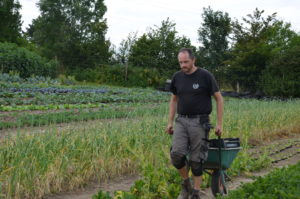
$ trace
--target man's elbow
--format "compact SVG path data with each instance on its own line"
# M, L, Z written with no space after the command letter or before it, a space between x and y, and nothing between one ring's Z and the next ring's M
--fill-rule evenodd
M177 96L176 95L172 95L171 98L170 102L175 103L177 103Z
M216 101L222 103L223 103L223 99L222 95L220 91L216 92L215 91L214 96Z

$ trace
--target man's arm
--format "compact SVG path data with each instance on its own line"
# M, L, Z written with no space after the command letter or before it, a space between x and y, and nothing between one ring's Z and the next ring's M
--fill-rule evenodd
M221 136L222 130L223 114L223 98L221 94L221 92L215 92L214 95L215 101L216 99L217 115L217 124L215 130L215 132L217 136Z
M177 104L177 96L173 94L172 93L171 98L169 104L169 116L168 123L167 127L166 132L170 134L173 134L173 123L176 112Z

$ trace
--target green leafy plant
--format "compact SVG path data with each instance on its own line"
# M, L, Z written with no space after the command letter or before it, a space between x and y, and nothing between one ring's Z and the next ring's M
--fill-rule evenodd
M57 71L58 63L53 60L48 61L47 59L42 57L35 53L11 43L0 43L0 64L2 73L8 73L11 71L16 71L21 75L19 76L23 78L27 78L32 75L43 76L48 76L53 78L57 76Z
M300 177L300 161L296 165L288 166L290 167L275 170L270 173L264 177L258 177L254 183L244 184L240 189L230 192L227 198L230 199L238 199L242 198L247 199L265 199L269 198L276 199L298 199L300 194L300 185L299 181Z

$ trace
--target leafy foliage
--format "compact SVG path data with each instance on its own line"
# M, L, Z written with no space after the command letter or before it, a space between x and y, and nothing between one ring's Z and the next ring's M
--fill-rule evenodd
M277 169L269 174L265 177L260 177L253 183L243 185L239 190L233 191L229 193L228 199L238 199L242 198L247 199L265 199L269 198L280 199L295 199L299 198L300 192L299 182L300 176L300 161L295 165L291 166L287 168Z
M19 12L19 10L21 7L19 1L11 0L2 0L0 3L0 42L6 42L19 43L19 41L21 37L21 27L22 23L21 20L21 16Z
M50 61L42 57L37 54L26 49L21 47L19 47L15 44L11 43L0 43L0 64L2 73L8 73L12 71L18 72L21 78L27 78L33 75L39 76L43 76L56 77L57 75L57 64L54 60Z
M137 39L137 32L135 33L130 33L127 38L128 39L123 39L120 44L120 46L117 53L116 54L116 58L118 63L123 64L127 64L128 62L129 57L132 49L132 47L135 43Z
M106 21L103 17L106 11L106 7L103 0L87 0L81 1L61 0L43 0L38 3L41 13L41 14L38 18L34 20L27 32L33 42L40 46L43 55L49 58L57 58L61 65L70 70L81 68L81 69L94 67L100 64L107 63L111 55L109 51L110 43L109 41L105 40L105 36L107 28Z
M32 76L28 78L21 78L19 74L12 71L13 72L7 73L0 73L0 82L11 83L15 83L36 84L40 84L53 85L57 85L59 84L58 80L54 79L49 78L51 77L37 76Z
M252 91L260 90L260 78L269 61L276 57L278 52L280 52L286 48L288 43L297 35L290 29L290 25L276 19L276 12L265 19L263 16L264 11L256 9L252 15L250 13L247 17L242 19L246 24L245 26L237 21L233 23L234 38L236 42L230 53L231 59L226 62L227 66L226 70L228 71L228 78L233 83L239 82L243 88Z
M162 76L156 68L147 68L137 67L129 65L116 65L108 66L109 65L92 69L88 69L84 71L77 71L75 76L76 80L80 81L84 81L96 82L101 84L105 84L121 86L136 87L156 87L163 84L164 80L164 76Z
M279 55L273 59L267 66L263 73L261 80L261 86L264 92L268 94L268 95L290 97L300 97L300 89L299 91L300 85L300 38L299 36L295 42L297 44L288 49L278 54Z
M198 31L199 41L202 42L203 47L200 47L198 54L199 64L204 67L215 73L219 71L225 63L223 63L226 59L226 53L228 49L228 38L231 31L231 20L228 13L224 13L220 11L214 11L209 7L203 9L203 15L202 13L203 22L200 27Z
M13 83L0 83L0 104L3 106L13 106L13 107L21 105L48 105L71 104L90 104L101 103L124 102L144 102L151 101L153 102L166 101L168 97L168 93L152 90L154 89L128 88L123 88L103 86L62 86L57 84L51 85L43 83L38 85L34 83L35 84Z
M190 40L184 36L181 37L177 36L177 32L175 28L175 23L168 19L162 22L160 27L156 26L155 28L150 28L150 30L139 38L136 41L132 46L131 52L129 57L129 61L133 66L137 66L145 68L157 68L162 74L166 74L170 75L179 68L178 65L177 55L180 48L185 47L192 47Z

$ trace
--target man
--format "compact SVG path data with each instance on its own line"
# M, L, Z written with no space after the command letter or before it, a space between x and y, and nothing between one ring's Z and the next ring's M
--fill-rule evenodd
M211 96L215 97L217 108L217 124L215 128L216 135L220 136L222 131L223 103L223 99L215 80L212 74L206 70L195 66L195 57L192 50L188 48L184 48L179 51L178 58L181 70L175 73L172 79L170 89L172 94L169 106L169 118L166 132L173 135L173 139L171 152L170 152L172 163L178 170L183 180L182 185L182 189L178 199L196 199L200 198L200 187L202 180L203 169L202 168L202 163L206 160L208 151L208 143L207 141L210 128L209 121L209 115L212 110ZM192 188L186 163L186 155L189 154L189 165L193 175L194 187ZM175 129L173 134L173 121L177 109L178 116L175 121Z

